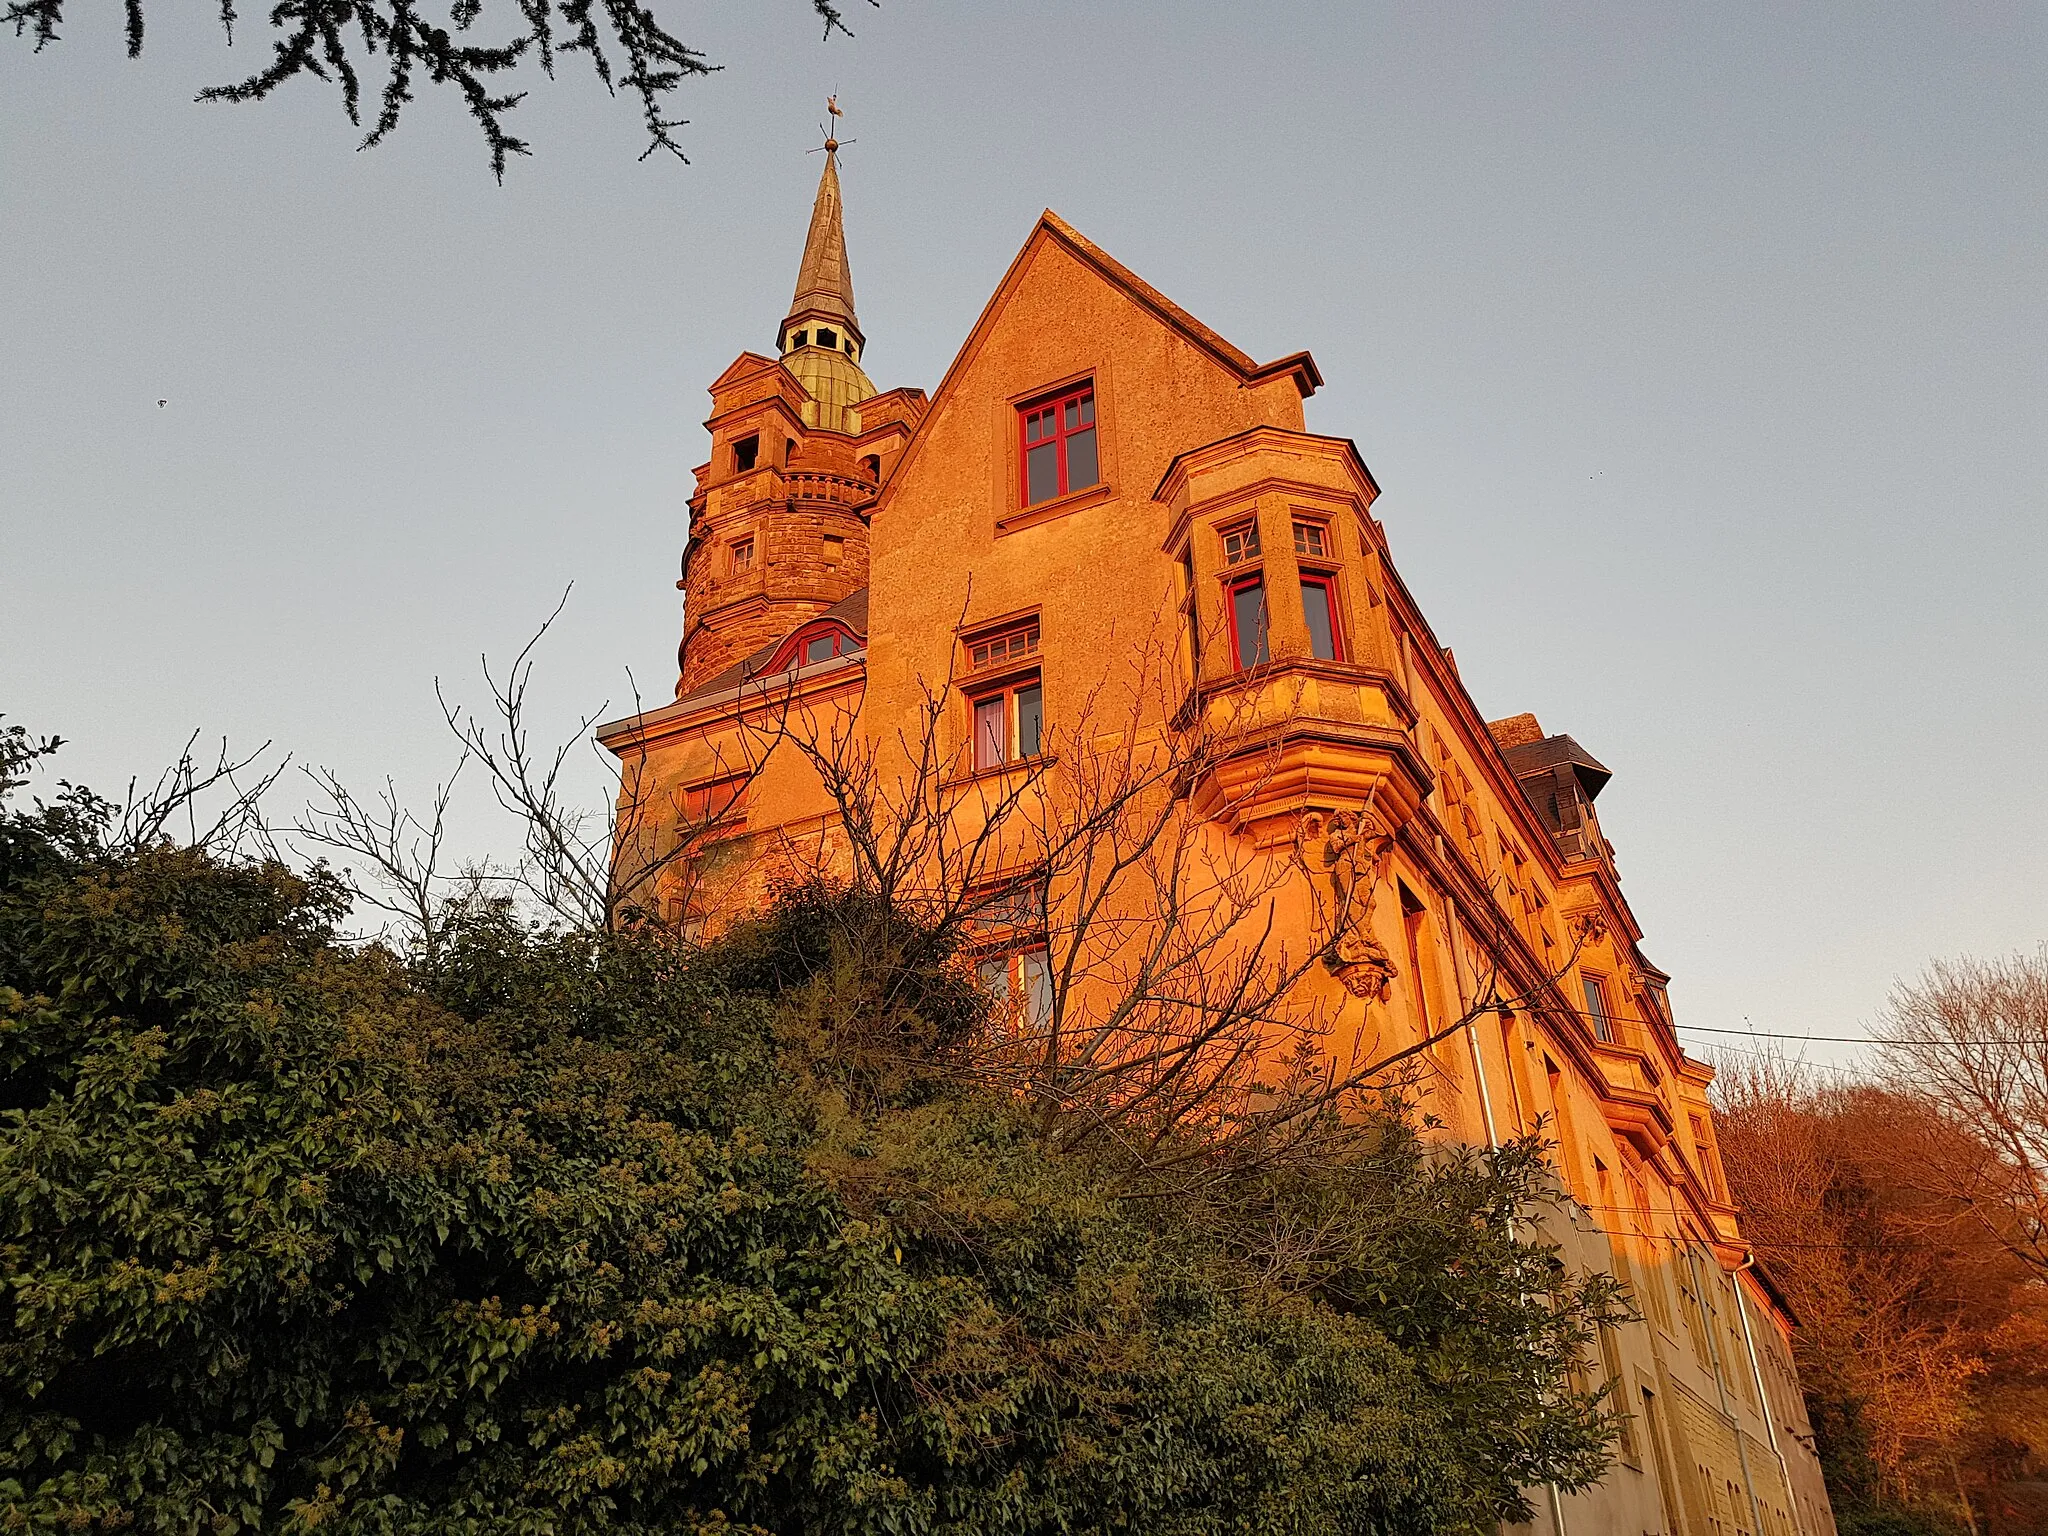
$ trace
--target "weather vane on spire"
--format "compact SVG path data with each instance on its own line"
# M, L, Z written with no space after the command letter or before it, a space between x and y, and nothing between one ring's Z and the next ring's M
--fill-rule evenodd
M819 147L808 152L819 152L819 148L830 155L843 145L835 136L836 120L844 115L842 110L837 104L836 92L827 97L827 111L834 126L830 128L823 124L819 125L820 132L824 135L824 143ZM851 144L858 141L846 140L844 144Z

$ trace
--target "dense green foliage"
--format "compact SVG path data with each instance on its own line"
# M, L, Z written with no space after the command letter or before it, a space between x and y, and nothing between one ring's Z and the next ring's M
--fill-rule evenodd
M1600 1277L1568 1277L1513 1219L1541 1184L1534 1148L1434 1157L1395 1112L1366 1129L1351 1159L1135 1198L1096 1163L1046 1153L1023 1118L961 1071L980 1001L954 967L843 942L870 914L816 890L711 949L528 930L488 903L466 913L431 975L334 935L344 902L328 880L164 844L115 854L96 841L96 802L78 798L0 822L0 1515L7 1529L622 1532L1442 1532L1480 1529L1521 1507L1517 1487L1598 1477L1612 1426L1564 1375L1613 1293Z

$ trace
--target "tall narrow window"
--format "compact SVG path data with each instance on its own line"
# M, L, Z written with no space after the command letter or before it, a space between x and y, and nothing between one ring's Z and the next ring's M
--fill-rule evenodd
M1586 1007L1586 1018L1597 1039L1603 1042L1612 1043L1615 1037L1604 985L1600 978L1588 976L1583 979L1583 989Z
M1271 660L1264 579L1256 576L1233 584L1230 593L1233 644L1237 669L1241 670L1265 663Z
M733 449L735 471L743 473L754 469L758 460L759 444L759 434L751 434L734 442Z
M1200 622L1195 587L1193 549L1191 541L1182 551L1179 562L1183 591L1182 609L1188 637L1190 675L1199 676L1202 654Z
M1100 478L1092 383L1078 387L1052 399L1028 406L1020 410L1024 483L1024 505L1031 506L1098 483Z
M973 723L975 768L979 770L998 766L1008 760L1007 697L998 693L993 697L978 701L974 705Z
M729 568L731 574L737 576L745 573L752 568L754 553L754 540L749 537L732 542L729 554Z
M1341 659L1340 636L1336 618L1332 580L1328 577L1303 575L1300 581L1304 615L1309 635L1312 656L1332 662Z
M1425 984L1424 954L1427 941L1425 934L1426 908L1403 881L1398 884L1411 986L1413 991L1418 1038L1426 1038L1433 1030L1429 1004L1429 989Z

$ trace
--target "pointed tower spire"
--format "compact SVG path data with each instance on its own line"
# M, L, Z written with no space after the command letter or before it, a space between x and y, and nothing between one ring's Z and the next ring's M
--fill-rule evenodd
M859 363L866 342L856 316L843 228L841 193L836 158L840 143L828 129L822 148L826 158L818 188L792 307L780 326L778 345L784 363L810 394L814 403L806 408L806 424L831 431L858 432L858 406L877 392ZM828 111L834 119L841 115L834 98L828 100Z
M844 238L841 190L836 163L837 139L828 138L825 145L826 159L818 189L791 308L783 323L782 349L788 350L790 330L810 320L834 323L861 341Z

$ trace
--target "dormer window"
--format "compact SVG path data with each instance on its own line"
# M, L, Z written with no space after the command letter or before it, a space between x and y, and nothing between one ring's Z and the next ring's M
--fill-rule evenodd
M825 662L861 650L860 642L849 629L835 621L825 620L806 625L788 638L778 650L772 662L764 671L772 673Z
M1100 479L1092 381L1020 409L1024 505L1031 506L1097 484Z

